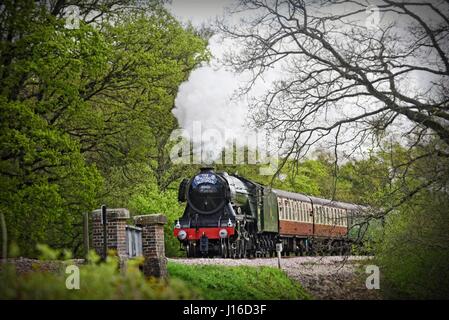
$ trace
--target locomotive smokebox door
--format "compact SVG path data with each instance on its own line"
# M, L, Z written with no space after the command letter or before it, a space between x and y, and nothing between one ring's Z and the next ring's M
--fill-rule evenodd
M204 253L208 252L208 239L206 235L202 235L200 239L200 250L203 254Z

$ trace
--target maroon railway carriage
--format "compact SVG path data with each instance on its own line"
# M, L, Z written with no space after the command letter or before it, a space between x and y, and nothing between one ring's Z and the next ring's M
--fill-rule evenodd
M283 241L286 253L292 252L301 254L306 253L316 253L316 251L322 251L332 253L345 253L348 249L348 242L347 237L348 231L349 217L359 211L362 207L352 204L339 202L292 192L274 189L273 191L277 197L277 204L279 216L279 235Z

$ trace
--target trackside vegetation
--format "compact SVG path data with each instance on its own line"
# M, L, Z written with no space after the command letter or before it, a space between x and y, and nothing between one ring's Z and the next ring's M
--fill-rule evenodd
M252 267L244 266L232 267L228 266L196 265L187 265L171 262L168 266L170 279L177 280L181 280L188 285L189 289L199 290L199 294L207 299L213 299L256 300L302 300L311 299L311 296L302 288L300 284L292 280L282 271L278 269L270 267Z
M104 263L99 263L99 257L92 251L89 255L89 263L78 265L79 271L79 289L69 290L66 285L68 276L66 267L74 265L74 260L69 259L70 255L66 252L51 249L47 246L40 245L39 250L41 251L40 260L35 262L30 270L24 273L17 272L17 266L11 263L0 266L0 299L48 299L52 300L65 299L210 299L310 299L309 294L298 284L288 278L282 271L272 268L205 266L193 267L170 262L168 266L170 276L166 279L145 278L139 267L144 260L135 259L128 261L125 270L119 271L117 258L112 253ZM56 267L49 271L44 267L44 263L54 263ZM59 262L56 258L65 259Z
M41 266L38 262L32 267L36 270L22 274L17 273L14 264L5 264L0 271L0 299L42 299L46 300L73 299L99 299L103 300L108 299L140 300L145 299L202 299L195 291L188 288L187 284L177 279L158 280L153 278L147 280L138 267L142 261L136 260L129 261L125 272L119 272L117 258L110 256L105 263L98 263L98 256L90 254L90 263L79 266L79 289L67 290L66 283L68 275L65 271L67 266L72 264L71 259L60 264L58 271L50 271L40 270Z

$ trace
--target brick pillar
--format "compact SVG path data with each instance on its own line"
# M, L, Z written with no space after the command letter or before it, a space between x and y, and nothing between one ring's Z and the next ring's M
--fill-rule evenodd
M107 209L107 244L108 250L115 250L121 262L127 259L126 236L126 222L130 217L129 210L122 208ZM97 209L92 212L92 227L93 239L92 244L94 249L98 255L102 256L103 252L103 235L102 214L101 209Z
M159 214L147 215L135 216L134 219L137 226L142 228L142 241L144 261L143 271L146 276L161 277L167 277L167 260L165 256L164 233L164 226L167 222L166 216Z

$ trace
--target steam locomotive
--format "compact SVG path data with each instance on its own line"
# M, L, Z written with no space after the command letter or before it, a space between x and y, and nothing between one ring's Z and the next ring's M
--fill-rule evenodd
M175 224L174 233L188 257L220 256L224 258L238 258L276 255L276 243L282 243L282 255L346 254L349 249L348 231L352 218L361 210L360 206L270 188L236 175L231 175L225 172L214 172L212 168L202 168L200 172L190 179L184 179L179 186L178 201L187 203L184 213Z

